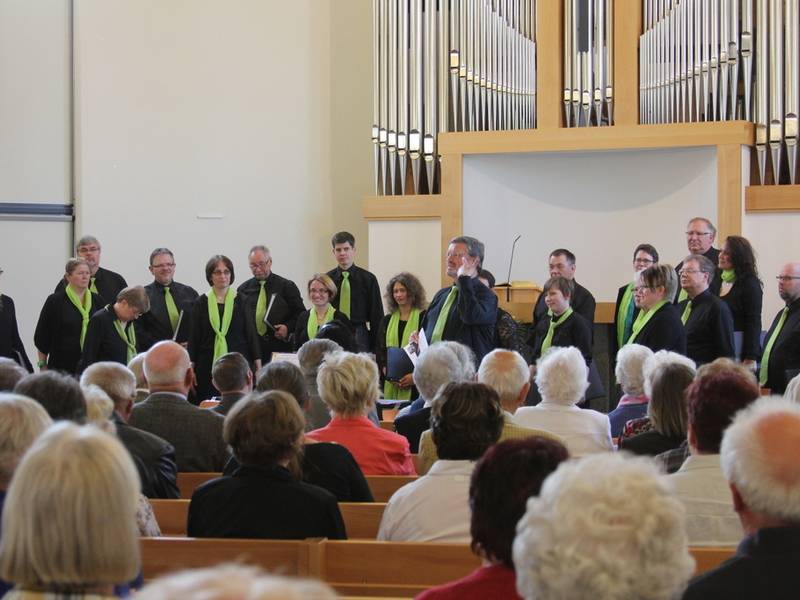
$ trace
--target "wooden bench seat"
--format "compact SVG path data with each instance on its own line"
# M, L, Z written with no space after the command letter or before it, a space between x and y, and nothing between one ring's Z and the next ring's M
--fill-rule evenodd
M369 539L374 540L377 536L380 523L386 503L338 503L344 522L349 539ZM168 536L185 536L187 532L187 523L189 500L184 499L172 500L154 499L150 501L163 535Z

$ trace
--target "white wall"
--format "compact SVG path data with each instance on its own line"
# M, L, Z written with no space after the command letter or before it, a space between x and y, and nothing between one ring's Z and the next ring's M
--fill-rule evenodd
M485 266L494 273L498 282L506 280L512 241L519 234L523 235L517 245L511 279L533 280L540 284L546 282L548 253L555 248L564 247L574 252L577 258L576 279L594 293L598 301L614 302L619 286L631 278L633 250L638 243L651 243L658 249L662 262L676 263L686 255L684 230L687 220L696 215L707 215L713 220L716 214L715 148L686 148L668 150L469 156L464 161L464 233L478 237L487 245Z

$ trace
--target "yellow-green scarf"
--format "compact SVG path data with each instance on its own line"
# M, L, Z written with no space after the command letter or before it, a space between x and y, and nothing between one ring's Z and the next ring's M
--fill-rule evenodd
M420 310L415 308L411 312L405 326L401 339L399 333L400 311L393 312L388 323L386 335L386 347L405 347L409 342L411 332L419 330L419 322ZM403 400L410 399L411 395L411 389L402 389L392 382L387 380L384 386L384 398Z
M650 320L655 313L668 303L666 299L659 302L649 310L640 310L640 311L633 325L631 336L626 343L634 343L635 340L638 334Z
M82 318L80 341L81 351L83 348L84 342L91 314L92 302L92 295L91 291L87 289L84 293L84 298L82 303L75 292L69 284L65 287L67 297L80 313Z
M226 336L229 330L232 318L233 310L233 304L236 293L230 286L225 295L222 322L220 326L220 317L215 294L212 287L207 293L207 301L209 321L215 334L214 351L212 362L228 352Z
M329 305L322 324L318 322L315 308L312 308L309 312L309 316L307 324L307 333L309 340L314 339L320 326L333 320L335 312L333 306Z

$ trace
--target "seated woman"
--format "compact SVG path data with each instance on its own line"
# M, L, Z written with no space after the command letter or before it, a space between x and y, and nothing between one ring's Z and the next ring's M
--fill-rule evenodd
M488 449L475 466L469 488L469 504L471 511L471 545L473 552L482 558L484 564L464 578L429 589L418 596L418 600L463 600L493 598L517 599L516 579L512 555L512 549L517 523L525 513L528 497L537 496L546 477L569 457L565 446L553 440L534 436L527 438L502 442Z
M686 336L685 329L676 308L671 302L678 288L678 278L674 268L667 264L657 264L639 272L634 290L634 297L639 313L632 326L632 332L626 343L635 343L649 347L652 351L665 350L686 354Z
M592 326L583 316L573 311L570 304L574 289L574 282L564 277L558 276L549 278L543 288L549 318L539 320L534 330L532 338L533 354L532 359L534 363L551 347L575 347L581 352L587 365L591 364L592 356Z
M139 542L135 517L139 487L138 475L130 456L120 442L93 426L78 426L72 423L57 423L42 435L24 456L9 487L3 511L3 542L0 548L0 578L16 583L16 587L3 598L15 600L49 599L113 599L114 583L134 579L139 569Z
M334 494L339 502L373 502L373 496L364 476L352 455L345 447L335 443L319 442L304 435L302 456L299 468L303 481L323 488ZM292 394L306 415L309 409L309 397L303 374L296 365L283 361L269 363L259 372L256 388L259 392L277 390ZM224 470L224 474L231 475L239 466L238 460L232 456Z
M620 349L616 357L615 376L623 391L623 395L615 409L608 415L611 426L611 437L619 437L625 424L630 420L645 417L647 410L648 399L644 392L644 364L653 354L652 350L639 344L628 344Z
M537 364L535 381L543 401L536 406L519 408L514 415L514 422L520 426L544 430L561 436L565 441L571 456L581 456L592 453L613 450L609 421L606 415L593 410L579 408L576 404L581 401L588 386L587 374L588 370L583 355L576 347L554 348L542 357Z
M386 376L388 347L403 348L408 345L412 333L418 331L427 305L424 288L417 277L407 272L401 272L390 279L384 295L384 299L389 312L381 321L376 338L376 358L382 378ZM398 381L385 381L383 387L383 397L387 399L407 400L418 397L413 381L412 373L408 373Z
M255 392L237 402L226 417L223 434L241 466L233 474L208 481L195 490L189 506L187 534L191 537L302 539L310 537L346 538L345 528L335 497L326 490L300 481L290 470L298 464L303 445L304 419L296 400L285 392L271 391L266 393Z
M341 321L353 332L353 327L347 316L333 307L330 301L337 295L337 288L332 279L326 274L315 273L307 284L308 295L312 305L312 309L304 311L298 316L296 328L293 334L292 343L296 352L307 340L316 338L320 327L333 320Z
M365 355L342 352L334 352L326 355L319 369L317 380L320 397L330 409L332 416L330 423L324 427L310 432L307 436L318 441L336 442L346 447L353 455L365 475L416 475L409 448L409 443L405 437L378 427L367 418L367 413L373 408L378 397L378 366Z
M687 430L687 410L685 391L692 382L696 373L694 362L684 356L670 352L658 352L645 363L645 394L649 399L647 411L647 420L643 422L631 421L628 425L635 431L640 431L630 437L624 430L618 442L619 450L625 450L633 453L653 456L677 448L686 440Z

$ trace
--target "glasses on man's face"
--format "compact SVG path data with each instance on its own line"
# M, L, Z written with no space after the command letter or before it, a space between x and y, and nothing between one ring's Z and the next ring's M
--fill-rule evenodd
M262 261L260 262L251 262L249 265L250 269L262 268L262 269L267 267L268 263L266 261Z
M81 246L77 249L79 253L96 253L100 251L100 248L97 246Z
M640 264L649 265L654 263L654 261L650 259L644 258L635 258L633 261L634 264Z
M799 276L778 275L777 277L776 275L776 280L786 283L792 280L800 280L800 276ZM1 271L0 271L1 274L3 272Z
M686 236L689 237L702 237L711 235L711 232L691 231L686 231Z
M686 274L689 275L700 273L701 273L701 271L697 269L682 269L677 273L680 275Z
M170 269L175 267L175 263L162 263L164 264L160 264L152 265L153 270L154 269Z

